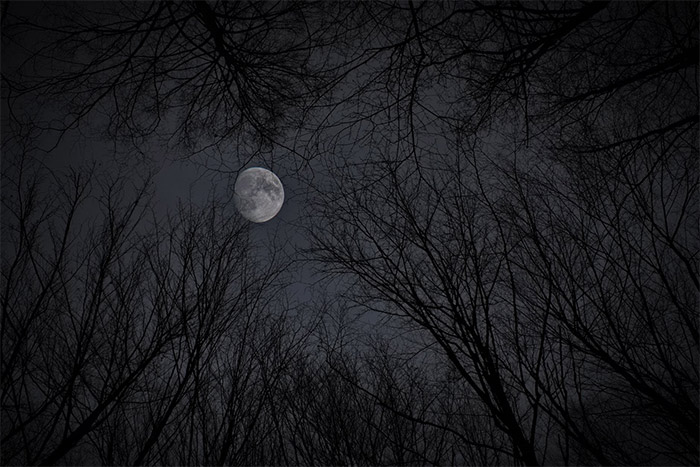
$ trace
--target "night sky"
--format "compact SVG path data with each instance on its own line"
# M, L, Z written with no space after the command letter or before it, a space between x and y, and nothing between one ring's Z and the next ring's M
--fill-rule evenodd
M698 8L696 2L81 2L2 2L2 270L0 463L8 465L697 465L699 461L698 196ZM241 171L253 167L267 168L281 179L286 197L279 213L267 222L250 222L235 208L234 185Z

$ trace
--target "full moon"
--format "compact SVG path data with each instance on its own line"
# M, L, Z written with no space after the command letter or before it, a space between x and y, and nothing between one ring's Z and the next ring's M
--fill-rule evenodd
M274 173L266 169L258 167L253 167L240 172L235 184L234 202L241 215L249 221L260 223L270 220L280 211L284 200L284 190L281 181Z

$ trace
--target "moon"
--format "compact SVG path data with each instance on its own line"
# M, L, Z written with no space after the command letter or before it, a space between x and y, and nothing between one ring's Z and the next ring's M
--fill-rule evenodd
M234 201L237 208L243 217L252 222L259 223L270 221L280 210L284 201L284 191L282 183L276 175L269 170L259 167L252 167L241 172L236 181L234 191Z

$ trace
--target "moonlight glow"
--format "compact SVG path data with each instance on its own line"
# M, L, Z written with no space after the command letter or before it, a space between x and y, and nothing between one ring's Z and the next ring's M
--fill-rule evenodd
M241 215L252 222L261 223L272 219L281 209L284 199L284 192L282 184L278 177L272 172L266 169L258 167L253 167L245 170L239 174L235 184L234 202Z

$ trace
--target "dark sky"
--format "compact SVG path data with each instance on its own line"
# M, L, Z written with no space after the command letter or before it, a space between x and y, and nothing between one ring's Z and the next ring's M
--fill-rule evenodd
M97 176L124 176L139 180L153 173L153 207L159 216L174 211L180 203L204 206L214 198L221 203L227 216L239 216L232 201L233 187L238 171L254 166L262 166L273 170L280 178L285 188L285 201L281 210L273 220L260 224L251 223L251 239L254 245L261 246L263 250L269 241L284 245L286 255L293 256L303 237L299 223L306 190L301 180L301 175L284 148L266 149L262 152L250 145L224 141L215 146L198 151L171 145L155 138L135 146L106 136L103 128L108 120L102 112L96 112L80 123L79 127L63 132L46 130L32 142L37 147L33 154L51 171L64 172L71 167L82 171L92 167ZM3 48L3 69L12 70L27 58L27 50L48 40L47 31L29 30L12 38L19 41ZM24 100L21 111L41 122L67 121L60 99L44 100L40 108L36 108L39 103L31 98ZM11 14L31 19L45 18L50 8L62 11L61 2L5 2ZM292 294L299 297L302 302L311 298L308 274L299 270L298 280L306 282L292 287ZM111 8L107 2L85 3L97 11ZM3 120L8 118L7 101L3 99ZM86 219L92 215L85 212Z
M3 2L2 55L3 336L2 441L9 447L0 464L381 464L385 465L696 464L698 456L698 134L698 10L695 2L152 2ZM240 170L256 166L272 170L284 184L285 203L274 219L260 224L244 221L233 204L233 186ZM110 255L119 226L103 203L113 180L124 182L112 195L126 202L151 175L147 214ZM61 243L61 227L68 217L71 170L88 178L92 190L76 216L77 234ZM197 241L187 244L188 224L167 224L179 209L190 210ZM176 237L191 250L160 257ZM217 213L215 226L196 217ZM31 174L41 175L32 196Z

